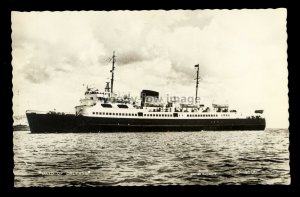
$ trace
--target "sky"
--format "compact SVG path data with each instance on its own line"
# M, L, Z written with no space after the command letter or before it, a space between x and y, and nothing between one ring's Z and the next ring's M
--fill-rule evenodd
M86 85L93 86L104 91L105 83L110 80L111 63L109 60L114 50L116 54L116 63L114 89L117 93L138 96L143 88L158 91L163 98L174 96L195 96L195 82L196 72L194 65L199 64L200 83L198 93L202 103L209 105L213 103L225 103L244 113L258 109L264 109L268 128L285 128L289 127L288 114L288 83L287 56L286 9L272 9L244 10L218 10L130 11L112 11L108 12L94 11L38 12L12 12L12 39L13 93L13 109L15 117L24 115L26 110L35 110L46 111L55 109L59 111L74 112L74 107L79 104L79 99L84 97Z

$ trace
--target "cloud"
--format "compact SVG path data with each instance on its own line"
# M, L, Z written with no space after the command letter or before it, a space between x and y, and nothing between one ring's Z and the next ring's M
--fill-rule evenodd
M44 67L38 66L40 67L31 67L25 70L24 68L24 72L25 78L29 80L30 82L35 83L40 83L49 79L50 75L48 73L46 69L48 68Z

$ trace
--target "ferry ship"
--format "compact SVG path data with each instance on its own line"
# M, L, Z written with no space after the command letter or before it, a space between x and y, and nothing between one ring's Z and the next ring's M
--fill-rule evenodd
M75 106L75 113L70 113L51 111L46 112L29 110L25 111L31 133L62 133L71 132L75 133L84 132L146 132L173 131L206 131L204 130L219 131L248 130L265 130L266 122L261 109L253 110L252 114L244 115L224 104L212 104L212 106L206 106L198 101L199 65L194 66L197 68L196 81L196 95L195 103L181 103L174 99L163 104L159 98L159 92L151 90L142 90L138 101L126 96L121 97L115 94L113 90L114 80L114 73L116 57L114 52L112 58L111 81L106 83L104 92L92 87L87 87L83 98L78 106Z

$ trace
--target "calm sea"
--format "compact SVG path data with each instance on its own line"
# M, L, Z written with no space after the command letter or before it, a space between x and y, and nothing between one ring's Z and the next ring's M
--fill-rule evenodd
M207 185L230 184L290 184L289 163L289 132L285 129L268 129L264 131L240 131L212 132L208 131L194 132L108 133L64 134L31 134L26 131L20 131L14 132L14 163L15 187L42 186L50 187L63 186L108 186L120 185L124 186L139 185Z

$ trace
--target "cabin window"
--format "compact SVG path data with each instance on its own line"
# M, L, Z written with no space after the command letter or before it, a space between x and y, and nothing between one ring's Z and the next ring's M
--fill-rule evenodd
M109 113L109 115L112 115L112 113Z
M92 113L95 114L95 112Z
M98 112L95 113L98 115Z
M152 116L152 114L149 115Z
M115 113L112 113L112 115L115 115Z
M138 116L143 116L143 112L138 112Z

